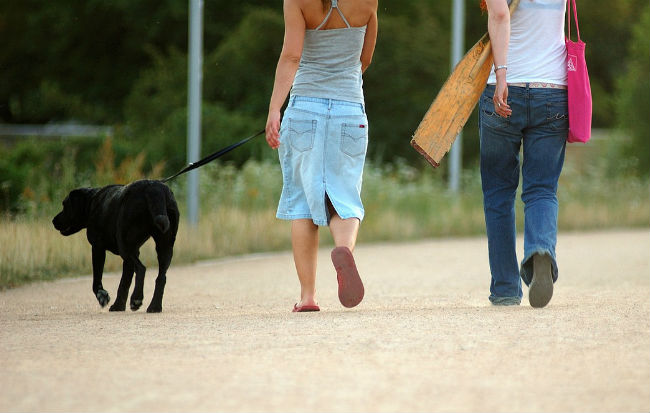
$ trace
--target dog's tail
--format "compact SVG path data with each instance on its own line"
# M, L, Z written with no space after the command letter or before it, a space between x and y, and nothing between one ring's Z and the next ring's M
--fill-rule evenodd
M159 215L155 217L154 218L154 223L162 233L166 233L168 230L170 226L170 222L167 216L165 215Z
M169 189L163 184L156 183L149 186L145 191L145 195L147 202L149 211L153 220L154 225L163 233L166 233L170 227L170 222L167 214L166 197L165 190Z

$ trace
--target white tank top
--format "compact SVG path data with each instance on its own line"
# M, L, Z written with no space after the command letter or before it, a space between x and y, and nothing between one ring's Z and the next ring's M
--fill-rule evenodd
M564 28L565 22L566 0L521 0L517 9L511 17L511 31L507 63L507 83L543 82L563 85L567 85L566 62L566 52ZM496 79L493 71L488 80L488 84L496 84Z

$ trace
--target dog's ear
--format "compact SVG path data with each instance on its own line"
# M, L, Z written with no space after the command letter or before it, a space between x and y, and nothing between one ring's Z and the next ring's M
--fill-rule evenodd
M61 232L65 236L71 235L87 227L92 197L95 191L91 188L79 188L70 192L62 202L63 208L61 212L55 216L52 222L55 228Z
M92 188L78 188L73 190L69 193L68 197L72 199L73 197L75 200L79 199L83 200L90 199L96 190Z
M78 219L85 221L90 213L90 204L93 196L96 192L96 188L78 188L71 191L68 196L64 201L64 209L67 207L73 212Z

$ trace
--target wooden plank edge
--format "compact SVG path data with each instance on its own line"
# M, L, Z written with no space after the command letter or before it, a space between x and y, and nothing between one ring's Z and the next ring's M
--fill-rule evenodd
M413 139L410 142L411 146L418 152L435 168L439 167L439 163L434 160L416 141L417 140Z

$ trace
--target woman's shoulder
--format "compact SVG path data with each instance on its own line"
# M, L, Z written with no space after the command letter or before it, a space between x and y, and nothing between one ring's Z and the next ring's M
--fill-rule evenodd
M378 7L378 0L357 0L353 2L355 3L363 9L363 10L372 12L376 12ZM351 1L353 0L349 0L347 1Z
M350 24L357 27L364 26L377 11L378 5L378 0L337 0L339 10ZM287 2L291 2L290 7L299 7L307 24L307 27L318 26L328 14L331 2L324 2L321 0L285 0L285 7L287 7ZM338 22L337 24L343 24L339 20L338 14L334 13L333 19Z

